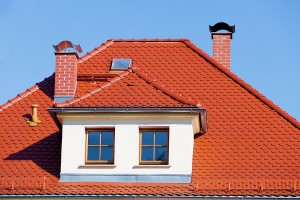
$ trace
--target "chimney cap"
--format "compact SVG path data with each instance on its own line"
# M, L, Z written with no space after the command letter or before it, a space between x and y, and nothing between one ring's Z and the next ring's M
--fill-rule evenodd
M80 52L81 54L82 50L80 45L74 45L71 41L65 40L63 42L62 40L59 44L55 45L52 45L56 52L62 52L66 49L68 48L72 48L76 50L79 54Z
M231 33L234 33L235 31L235 25L231 26L224 22L219 22L212 26L209 26L209 29L211 33L216 32L221 30L225 30Z

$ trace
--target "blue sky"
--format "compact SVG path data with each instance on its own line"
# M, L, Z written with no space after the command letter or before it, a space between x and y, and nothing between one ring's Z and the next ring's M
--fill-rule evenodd
M84 1L66 0L53 0L49 1L33 0L0 0L0 72L1 76L0 83L0 105L38 82L51 75L55 69L55 59L53 46L63 40L69 40L76 44L80 44L83 50L82 56L110 38L187 38L210 55L212 55L212 42L209 31L208 26L223 21L236 26L236 32L233 36L232 45L231 70L237 75L299 121L300 117L300 66L299 62L300 54L300 28L299 24L300 14L300 0L216 0L212 1L192 0L143 0L111 0L107 1L89 0Z

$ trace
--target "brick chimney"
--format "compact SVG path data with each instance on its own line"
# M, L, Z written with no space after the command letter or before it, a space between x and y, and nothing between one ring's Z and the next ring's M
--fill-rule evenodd
M53 46L56 51L55 53L56 59L55 82L54 101L57 102L63 102L74 98L76 92L77 82L77 67L78 57L79 59L77 52L73 52L65 51L65 49L72 48L76 49L78 52L82 52L82 51L79 45L73 45L71 42L67 41L63 41L58 44L59 45Z
M226 23L222 22L219 22L213 26L209 26L209 29L211 33L211 36L213 40L213 58L229 70L230 70L230 60L231 54L230 45L232 37L232 35L235 31L235 26L230 26ZM228 32L217 32L221 30L224 30Z

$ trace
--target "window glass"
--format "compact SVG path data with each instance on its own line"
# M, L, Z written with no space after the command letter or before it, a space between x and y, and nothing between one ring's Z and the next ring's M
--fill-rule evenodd
M112 60L111 69L112 70L125 70L129 68L131 64L131 59L129 58L116 58Z
M101 160L112 160L113 158L113 151L112 147L102 147L101 150Z
M113 132L102 132L102 145L112 145L113 143Z
M100 143L100 133L98 132L89 132L88 140L88 144L91 145L99 145Z
M155 143L157 145L165 145L166 147L167 143L167 132L156 132Z
M99 148L97 147L88 147L88 160L92 160L96 161L99 160L99 154L100 156L99 152Z
M152 161L153 159L153 148L151 147L142 147L142 160L145 161Z
M155 149L155 160L166 161L166 157L167 159L166 155L167 151L166 152L166 147L160 148L162 147L159 147Z
M144 131L146 132L141 133L143 134L142 137L142 144L145 145L153 145L154 143L154 132Z

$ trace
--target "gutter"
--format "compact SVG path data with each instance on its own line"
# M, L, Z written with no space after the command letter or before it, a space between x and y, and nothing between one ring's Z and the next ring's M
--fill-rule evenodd
M157 107L149 108L93 108L88 107L82 108L69 108L57 107L55 108L50 108L47 110L51 113L61 113L66 112L70 113L79 112L182 112L199 113L206 112L206 109L202 108L195 108L197 107L192 108L186 107L188 108L161 108Z
M201 199L205 200L210 199L237 200L246 200L265 199L270 200L291 199L300 199L300 196L216 196L183 196L185 195L181 196L176 195L172 196L166 195L165 196L161 195L155 196L157 195L0 195L1 200L2 199L6 198L13 199L11 198L18 199L36 199L34 198L39 199L45 198L44 199L54 198L67 199L71 199L73 198L78 200L80 198L84 199L88 198L93 199L126 199L132 199L136 200L149 199L147 198L154 199Z

